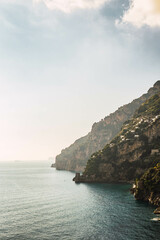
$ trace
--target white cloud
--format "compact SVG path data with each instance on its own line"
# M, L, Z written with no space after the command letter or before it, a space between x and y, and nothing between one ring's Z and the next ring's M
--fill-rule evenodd
M44 3L49 9L54 10L58 10L62 11L66 13L69 13L76 9L86 9L97 8L99 7L106 2L111 1L109 0L33 0L33 1L38 3L39 2L44 2Z
M128 11L124 13L122 20L123 23L130 23L137 27L142 27L143 25L147 25L151 27L160 27L160 0L132 0L131 3L130 7Z

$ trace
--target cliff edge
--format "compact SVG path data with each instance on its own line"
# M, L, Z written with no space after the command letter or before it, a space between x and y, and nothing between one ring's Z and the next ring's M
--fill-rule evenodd
M108 144L101 150L93 154L88 161L85 170L82 175L74 178L74 182L134 182L135 179L141 177L147 169L154 166L160 162L160 92L143 103L135 113L132 119L125 122L121 130L117 136Z
M84 171L87 161L93 153L100 150L116 136L121 129L124 122L132 118L135 112L140 106L143 103L152 96L160 91L160 81L157 81L152 88L150 88L148 92L139 98L132 101L132 102L121 107L116 111L98 122L93 124L91 131L85 136L77 140L70 146L62 151L56 158L56 169L59 170L80 171L80 172Z

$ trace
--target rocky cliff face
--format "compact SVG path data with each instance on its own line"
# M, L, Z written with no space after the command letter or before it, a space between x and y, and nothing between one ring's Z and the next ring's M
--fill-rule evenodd
M83 171L90 156L95 152L101 149L115 137L120 130L124 122L132 118L135 111L144 102L160 90L160 81L159 81L150 89L149 89L148 93L143 95L139 98L126 105L125 105L99 122L93 124L91 131L88 135L79 139L69 147L63 150L62 150L61 154L56 157L56 169L61 170L79 171Z
M132 192L137 200L147 201L155 205L160 206L160 163L146 171L142 177L141 176L140 180L137 180L133 186L132 191ZM160 211L155 211L155 213L160 213Z
M74 181L79 182L130 182L139 177L150 167L154 165L158 162L160 162L160 92L143 103L140 107L136 112L133 118L125 123L122 128L118 135L108 144L100 151L94 153L88 161L86 168L82 176L80 176L78 180L75 177Z

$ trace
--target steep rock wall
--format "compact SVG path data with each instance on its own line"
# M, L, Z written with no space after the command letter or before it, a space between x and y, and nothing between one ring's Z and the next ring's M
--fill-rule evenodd
M136 110L144 102L160 90L160 80L154 84L154 85L148 92L140 97L141 98L136 99L130 103L123 106L113 113L106 117L98 123L94 123L91 130L86 136L81 138L77 140L69 147L63 150L60 155L56 156L56 169L58 170L81 171L83 171L90 156L95 152L100 150L116 136L120 130L124 122L132 118Z

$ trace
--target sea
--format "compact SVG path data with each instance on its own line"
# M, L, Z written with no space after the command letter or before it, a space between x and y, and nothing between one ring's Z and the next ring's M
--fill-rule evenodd
M47 161L36 161L30 162L17 161L13 162L0 162L0 240L160 240L160 222L152 220L156 217L153 213L155 207L149 204L135 200L129 191L131 185L125 184L77 184L72 181L75 174L71 172L63 171L59 171L49 166L52 164Z

